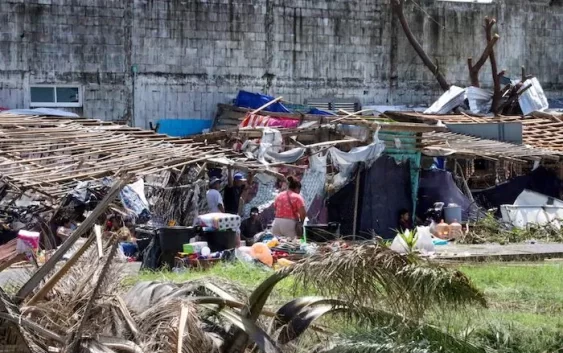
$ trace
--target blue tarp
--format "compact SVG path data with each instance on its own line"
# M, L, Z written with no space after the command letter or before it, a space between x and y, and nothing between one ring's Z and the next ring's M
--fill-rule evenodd
M157 132L159 133L166 134L173 137L184 137L188 136L202 133L203 130L211 128L212 120L198 119L160 119L157 124Z
M275 99L274 97L258 93L254 93L241 90L238 94L233 105L244 108L256 109ZM336 114L313 107L288 103L288 107L280 102L277 102L264 109L263 111L289 113L304 113L314 115L336 115Z
M235 100L235 106L241 107L245 108L256 109L271 101L275 99L274 97L257 93L254 93L241 90L238 94ZM290 113L290 112L281 102L277 102L264 109L264 111Z
M329 112L313 107L308 111L308 114L315 115L325 115L329 116L336 115L335 113Z

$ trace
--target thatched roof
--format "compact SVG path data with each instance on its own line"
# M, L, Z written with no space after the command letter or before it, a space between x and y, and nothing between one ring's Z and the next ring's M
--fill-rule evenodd
M96 180L123 172L136 176L154 175L167 171L175 171L180 173L185 166L206 163L209 159L226 157L236 161L240 156L231 150L215 144L171 137L146 130L90 119L51 118L47 117L0 114L0 162L2 179L23 190L31 189L56 199L75 187L78 182ZM244 164L244 158L238 162Z

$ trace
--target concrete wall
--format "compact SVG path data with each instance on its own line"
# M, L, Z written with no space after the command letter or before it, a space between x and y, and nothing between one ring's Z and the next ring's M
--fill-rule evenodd
M0 106L23 108L29 106L29 85L36 83L75 83L84 87L83 108L76 110L86 116L112 120L134 117L136 125L144 127L160 118L212 118L217 103L230 101L239 89L266 92L297 103L324 96L357 97L364 103L430 103L440 92L431 74L421 63L406 40L398 23L392 19L387 0L20 0L1 0L0 8ZM521 64L538 77L549 95L560 95L563 90L563 4L552 0L494 0L491 5L430 0L421 0L405 9L414 32L451 82L460 85L468 84L466 61L468 56L479 56L484 45L482 23L486 15L498 18L501 41L497 48L499 65L518 77ZM485 85L490 82L486 69L482 75ZM137 72L130 70L135 65Z

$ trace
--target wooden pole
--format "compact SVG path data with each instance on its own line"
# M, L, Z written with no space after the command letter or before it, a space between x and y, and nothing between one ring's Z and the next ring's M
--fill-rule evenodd
M269 102L263 105L255 110L249 113L252 114L250 115L255 114L263 110L271 105L272 105L280 101L284 97L280 96Z
M360 189L361 175L362 165L360 165L357 172L356 179L355 189L354 202L354 208L353 229L353 238L354 242L356 240L357 230L357 220L358 216L359 200L359 193Z
M70 269L86 251L97 237L92 233L86 242L73 255L47 282L30 300L27 304L27 306L32 305L43 298L58 282Z
M34 273L31 277L20 289L14 298L19 305L25 298L29 296L41 282L55 267L57 263L71 248L78 239L84 234L89 231L96 221L105 211L110 203L114 200L125 185L127 185L129 178L117 179L105 197L96 207L88 217L84 221L59 248L48 261Z

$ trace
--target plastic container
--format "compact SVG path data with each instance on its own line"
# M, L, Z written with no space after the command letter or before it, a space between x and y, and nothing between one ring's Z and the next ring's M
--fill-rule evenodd
M206 232L202 233L202 237L207 243L212 252L221 251L235 248L237 244L237 235L235 231L215 231L213 232Z
M194 248L192 244L183 244L183 253L187 254L191 254L195 253Z
M190 239L195 236L195 232L193 227L175 226L177 227L165 227L158 229L158 235L162 253L163 252L178 252L183 250L183 244L189 243Z
M19 230L17 237L16 247L17 253L23 253L28 250L37 251L39 247L40 234L39 232L35 232L24 230Z
M442 220L436 227L435 232L436 232L435 236L441 239L448 239L449 237L449 225Z
M444 219L446 223L450 224L457 221L462 219L462 213L461 206L451 203L446 207L444 209Z
M457 218L454 222L449 225L449 238L452 239L457 239L463 236L463 231L462 226L461 224L457 222Z

